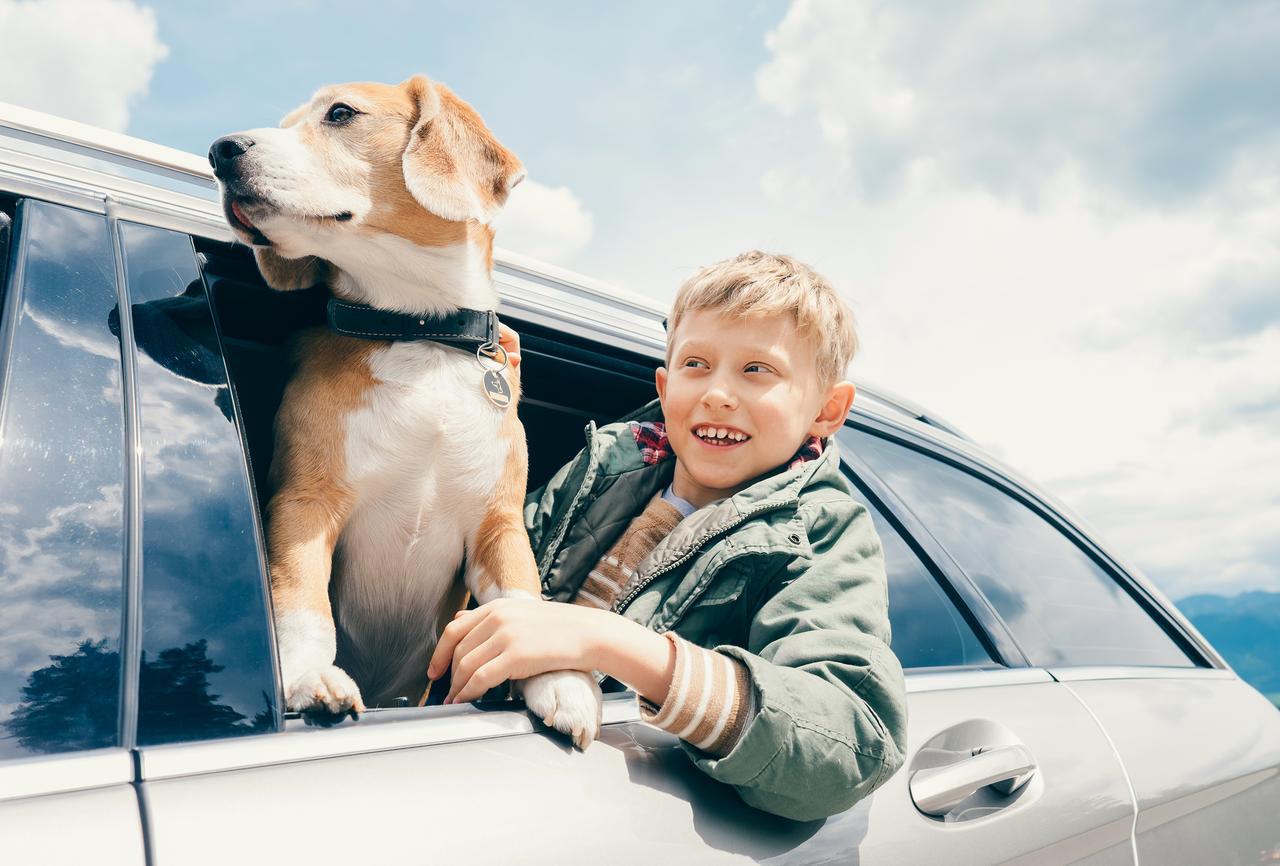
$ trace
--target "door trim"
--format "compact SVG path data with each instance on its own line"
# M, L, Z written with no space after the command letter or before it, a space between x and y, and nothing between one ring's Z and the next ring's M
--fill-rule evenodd
M5 761L0 763L0 801L133 783L134 779L133 763L128 749L113 748Z
M534 733L548 730L520 706L488 708L473 705L431 707L375 711L360 719L325 728L290 722L287 731L212 742L146 747L139 750L140 779L149 781L310 760ZM629 691L604 694L602 726L641 721L636 693Z

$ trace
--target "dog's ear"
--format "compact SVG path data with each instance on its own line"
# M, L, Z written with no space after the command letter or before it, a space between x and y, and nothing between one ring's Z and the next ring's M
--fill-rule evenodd
M423 207L440 217L455 221L477 220L483 223L490 223L505 202L509 193L526 175L519 159L499 143L474 110L445 87L422 76L416 76L403 83L417 103L419 112L403 156L403 170L408 190Z
M309 288L325 280L329 273L329 265L327 261L314 256L307 256L297 259L285 258L268 247L254 247L253 250L260 272L269 287L279 290L292 290Z

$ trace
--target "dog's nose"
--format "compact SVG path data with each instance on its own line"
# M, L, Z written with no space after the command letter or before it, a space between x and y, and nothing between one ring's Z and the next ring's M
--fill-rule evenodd
M217 177L225 179L226 172L230 171L235 161L254 145L254 141L249 137L242 135L230 135L217 139L212 145L208 154L210 163Z

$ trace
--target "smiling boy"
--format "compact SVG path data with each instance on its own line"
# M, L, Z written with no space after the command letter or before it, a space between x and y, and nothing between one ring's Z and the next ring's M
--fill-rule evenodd
M591 431L586 449L526 500L525 521L542 576L544 596L570 605L501 600L459 614L443 634L428 675L436 677L452 662L451 702L473 700L501 682L552 670L596 670L628 685L641 696L644 719L676 735L699 769L736 789L747 804L802 821L841 812L882 784L901 765L905 748L906 700L902 668L891 650L883 553L869 514L840 472L835 439L856 393L844 376L857 342L848 306L821 276L791 258L752 251L704 269L681 286L670 317L666 365L655 372L658 400L617 423Z

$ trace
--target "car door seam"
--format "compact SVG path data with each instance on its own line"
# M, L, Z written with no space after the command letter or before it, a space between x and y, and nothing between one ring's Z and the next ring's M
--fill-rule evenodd
M1134 863L1139 864L1138 850L1136 843L1136 837L1139 808L1138 798L1127 768L1120 752L1106 728L1085 700L1067 683L1058 682L1077 701L1093 720L1111 748L1120 767L1122 776L1130 795L1130 800L1133 811L1130 835L1131 849Z

